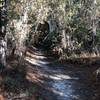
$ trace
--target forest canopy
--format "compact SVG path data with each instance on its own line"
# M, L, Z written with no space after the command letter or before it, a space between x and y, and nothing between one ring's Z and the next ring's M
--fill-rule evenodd
M8 15L9 19L8 24L9 25L13 32L13 34L18 34L17 26L11 25L11 23L16 24L21 20L27 20L27 25L28 29L26 34L25 32L23 35L27 35L29 38L30 34L32 38L32 41L29 39L27 40L36 44L37 44L40 42L42 42L39 39L40 37L46 46L45 41L48 41L49 46L53 49L59 45L58 49L59 48L62 48L62 51L65 52L72 54L72 52L76 54L80 54L83 52L93 53L94 52L97 54L99 54L100 47L99 49L100 41L99 37L100 33L100 1L98 0L35 0L10 0L8 4ZM47 38L46 35L41 35L35 31L38 31L36 30L39 23L43 23L43 19L44 20L49 24L49 32ZM11 28L12 26L14 29ZM16 29L16 33L15 31Z
M5 1L1 0L0 3L1 9L1 13L4 17L5 14L4 20L3 18L1 22L2 23L1 28L2 26L1 31L5 31L0 33L5 33L6 31L6 35L8 43L8 51L11 49L9 45L9 41L14 41L12 45L15 45L12 48L16 46L16 53L19 54L18 52L23 51L25 50L27 46L31 45L35 46L39 46L41 45L47 49L52 50L52 52L56 53L61 56L67 56L65 57L72 56L86 54L92 54L99 55L100 49L100 1L98 0L15 0ZM3 23L5 28L2 27ZM1 7L4 6L3 8Z

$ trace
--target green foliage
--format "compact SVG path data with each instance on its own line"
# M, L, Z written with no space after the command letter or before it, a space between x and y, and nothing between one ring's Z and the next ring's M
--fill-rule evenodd
M49 43L56 46L59 44L60 46L62 39L62 29L63 29L67 30L65 34L70 36L69 37L71 38L70 43L70 45L73 41L77 42L73 44L73 47L69 46L68 45L66 49L72 50L71 48L81 49L85 50L86 49L85 47L87 43L89 46L89 42L93 36L92 31L90 34L89 30L93 28L93 21L96 26L96 23L94 19L98 17L100 8L99 6L100 2L97 0L97 4L94 3L94 0L73 0L36 0L38 1L28 0L30 1L23 0L23 2L18 0L11 0L9 4L10 5L9 8L8 14L10 19L19 19L23 11L23 8L28 5L28 17L29 33L26 38L27 44L32 40L32 38L36 41L40 37L41 39L40 35L36 36L37 34L34 33L38 23L42 22L44 20L48 21L53 19L57 21L59 25L59 32L53 32L49 33L44 42L45 43ZM96 44L100 45L99 44L100 38L100 31L97 26L97 32L96 36L97 36ZM68 44L68 40L66 38L66 44ZM35 39L32 36L34 35ZM46 37L42 38L43 39ZM90 47L93 48L95 47Z
M20 15L19 16L16 12L12 11L9 11L8 14L10 20L13 19L19 19Z
M97 29L97 34L98 42L97 40L99 47L100 45L100 29Z

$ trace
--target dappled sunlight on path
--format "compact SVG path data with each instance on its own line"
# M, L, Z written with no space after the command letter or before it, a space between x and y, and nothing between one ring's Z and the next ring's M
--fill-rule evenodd
M37 55L27 52L27 57L25 58L26 60L27 61L32 64L38 66L42 66L43 67L47 64L49 64L49 62L43 61L41 61L47 58L47 57L42 56L44 55Z
M41 88L40 90L42 95L47 99L45 100L100 100L95 96L95 92L93 88L92 87L91 82L87 81L89 80L88 72L84 67L84 69L79 68L79 69L72 66L64 65L64 66L58 63L52 63L56 61L50 57L50 58L45 55L45 54L40 51L35 51L35 53L29 52L27 52L27 55L25 59L27 63L28 66L27 71L28 69L27 75L27 79L38 84Z

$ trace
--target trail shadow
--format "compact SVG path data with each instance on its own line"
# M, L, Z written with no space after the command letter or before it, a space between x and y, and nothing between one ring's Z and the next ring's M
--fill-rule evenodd
M41 95L38 90L39 86L40 85L36 84L40 82L38 80L37 83L33 82L28 79L27 78L27 68L25 67L28 67L24 65L22 69L18 66L17 67L13 66L12 68L3 68L1 72L0 73L0 94L2 94L3 95L5 99L3 100L17 100L15 99L20 100L39 100L37 99L42 98Z

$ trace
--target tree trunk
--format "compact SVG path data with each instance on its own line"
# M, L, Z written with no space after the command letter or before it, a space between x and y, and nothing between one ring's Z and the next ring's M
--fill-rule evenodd
M7 48L6 35L6 29L7 17L6 19L7 16L7 12L6 14L7 10L6 8L7 6L6 0L5 0L3 1L2 2L2 6L0 8L0 24L1 22L0 27L0 63L2 66L6 66L6 52Z
M94 52L97 52L96 43L96 31L97 27L96 22L96 12L97 8L96 10L96 4L97 4L96 0L93 0L93 9L92 13L93 11L92 20L92 27L93 39L93 48Z
M64 28L62 31L62 45L65 50L67 46L67 44L66 41L67 43L66 38L66 34Z

